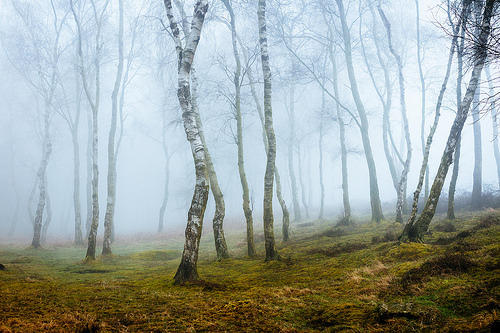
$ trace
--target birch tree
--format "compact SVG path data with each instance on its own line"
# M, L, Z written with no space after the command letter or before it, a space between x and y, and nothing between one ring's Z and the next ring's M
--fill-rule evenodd
M164 0L164 4L171 34L174 41L178 62L178 87L177 94L182 113L184 127L191 150L195 167L196 181L192 202L188 214L187 226L185 232L185 242L180 264L174 278L175 284L181 284L198 279L197 265L199 246L203 222L209 191L209 183L206 164L205 147L201 139L196 120L196 115L192 103L190 76L194 58L200 38L203 25L208 6L208 0L199 0L195 2L190 32L182 40L180 30L174 15L171 0Z
M456 145L468 115L469 110L476 90L478 85L482 70L488 54L488 45L491 28L491 20L496 0L487 0L483 11L481 25L475 40L473 51L473 68L466 93L459 107L448 138L445 149L442 155L440 164L431 188L428 199L420 216L416 222L407 224L400 239L404 240L415 241L421 240L429 225L434 215L447 172L452 160Z
M349 26L347 22L346 12L344 7L343 0L335 0L339 10L339 15L341 23L345 57L352 96L354 100L360 121L360 128L363 146L369 172L370 195L370 199L372 214L372 221L378 221L383 220L384 216L382 211L375 163L371 146L368 129L369 126L368 119L366 112L358 87L352 59L352 47Z
M54 98L58 84L58 68L62 53L67 48L61 43L61 38L68 12L59 13L55 3L51 0L48 5L48 11L45 13L45 8L28 3L16 1L12 2L15 11L22 23L22 32L26 40L16 59L9 59L11 63L21 75L24 80L43 101L43 108L40 112L43 120L42 133L42 153L38 168L36 173L39 193L36 211L33 222L34 232L31 246L38 249L41 245L42 221L46 204L47 194L47 179L46 172L52 151L52 133L51 124L54 113ZM48 16L48 21L34 15L36 12Z
M247 240L247 253L249 257L254 257L256 254L253 232L253 219L252 210L250 206L250 198L249 187L246 175L244 161L243 120L241 106L241 86L243 81L242 74L242 66L238 48L238 36L236 28L236 17L230 0L222 0L227 11L228 11L230 20L228 26L231 32L231 37L233 56L236 64L233 81L235 91L235 95L233 103L235 111L235 115L237 126L236 140L238 151L238 159L237 157L238 169L243 195L243 210L246 222Z
M278 253L275 244L273 223L274 219L272 205L273 191L275 171L276 147L276 140L273 126L272 103L272 91L271 74L268 49L266 15L266 0L259 0L257 13L259 29L259 42L261 54L261 62L264 81L264 109L266 136L268 145L267 154L267 159L264 183L263 218L264 228L264 234L266 254L266 261L278 259Z
M97 230L99 223L98 179L99 177L98 154L98 116L100 104L101 82L100 74L102 57L102 33L104 20L109 0L103 2L98 4L95 0L90 0L90 8L84 8L84 4L77 0L70 0L70 6L77 29L78 42L77 43L77 50L79 58L80 75L82 82L83 88L92 112L92 195L92 221L88 237L88 244L86 256L86 260L95 260ZM94 42L89 47L93 48L92 60L93 79L93 87L90 81L89 83L88 68L85 61L88 55L84 55L83 39L84 29L89 28L83 25L84 15L87 11L91 12L91 21L95 26Z

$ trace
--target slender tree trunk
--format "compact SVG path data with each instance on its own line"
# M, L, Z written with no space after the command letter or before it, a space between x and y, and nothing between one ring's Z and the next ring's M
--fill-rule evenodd
M168 149L166 137L166 112L162 110L162 120L163 124L162 129L162 145L163 151L165 158L165 170L164 168L165 176L163 198L159 213L159 217L158 232L159 233L163 232L164 226L164 217L169 197L169 192L170 170L170 155Z
M88 131L87 136L86 162L86 225L86 232L85 239L89 240L88 239L90 233L92 221L92 140L92 114L90 109L87 115L87 127Z
M273 126L271 73L269 61L266 19L266 0L259 0L258 7L259 40L261 55L261 62L264 80L264 104L265 126L268 146L266 167L264 183L263 218L266 255L266 261L278 259L278 253L276 249L275 242L273 224L274 221L272 203L275 172L276 146L276 140Z
M420 19L419 4L419 0L415 0L416 10L416 23L417 45L417 62L419 70L419 74L421 89L421 124L420 135L422 151L422 155L426 154L425 153L425 135L426 113L426 87L424 75L422 65L422 55L420 37ZM427 164L425 176L424 195L424 201L426 201L428 196L429 190L429 168Z
M472 117L473 121L474 152L474 159L473 182L473 186L471 198L471 207L473 210L477 210L481 208L482 184L482 146L481 137L480 112L480 84L479 82L473 99Z
M118 104L118 95L120 91L120 87L122 80L124 65L123 38L124 13L123 12L123 0L118 0L119 10L119 22L118 45L118 67L111 98L112 102L111 122L108 140L108 163L107 186L107 201L104 225L104 233L102 255L108 255L112 253L111 244L111 238L114 222L114 216L116 197L116 179L117 175L115 153L115 142L117 122Z
M42 220L45 206L46 202L46 170L52 150L52 146L49 133L50 119L49 110L50 106L48 103L45 107L44 126L44 138L43 143L42 158L37 172L39 191L39 196L38 203L35 215L34 224L34 233L32 243L32 247L37 248L41 246L41 239Z
M205 147L202 141L196 119L196 111L193 107L192 101L190 81L191 70L206 13L208 9L208 2L204 0L196 1L193 14L191 31L185 40L185 44L183 47L178 25L173 13L171 0L164 0L165 7L176 49L178 61L178 89L177 94L182 112L184 127L190 145L195 167L196 183L192 201L188 214L188 218L185 233L185 243L181 261L174 278L175 284L181 284L198 279L197 264L200 240L204 215L209 193L209 184L207 173Z
M320 119L319 130L318 146L319 150L319 161L318 165L319 169L320 195L321 195L320 200L320 211L318 216L318 220L322 220L323 218L324 211L325 191L323 171L323 117L326 108L325 103L326 105L325 93L322 89L322 102Z
M481 27L474 53L474 66L466 93L462 101L458 110L445 147L437 173L430 191L429 197L426 203L423 211L418 220L413 224L407 224L401 238L404 240L415 241L421 240L429 225L435 213L436 208L449 166L452 162L454 152L460 135L465 122L481 76L481 72L487 56L487 44L491 29L490 24L494 5L497 0L487 0L483 13Z
M302 163L301 149L300 142L297 146L298 152L298 165L299 179L301 190L301 200L305 210L306 215L306 219L310 218L309 212L309 208L307 203L306 196L305 184L303 176Z
M82 246L84 245L81 226L81 218L80 195L80 158L78 136L79 111L79 106L77 106L77 114L75 117L75 122L73 126L72 132L74 168L74 178L73 201L74 205L75 223L75 246Z
M341 148L341 163L343 202L344 211L343 213L345 222L349 224L351 220L351 211L349 195L348 170L347 161L348 157L346 141L345 125L343 117L343 113L338 102L336 102L336 110L337 120L339 127L339 136ZM332 66L332 78L334 90L334 94L336 101L339 101L340 95L338 85L338 75L337 64L332 44L330 42L329 49L329 55ZM333 36L333 32L329 26L330 36Z
M490 104L492 123L492 129L493 137L492 141L494 153L497 169L498 185L500 190L500 152L498 144L499 139L498 138L499 133L498 128L498 115L494 97L491 97ZM489 96L495 96L495 92L493 86L492 80L488 64L485 68L485 71L489 87Z
M247 237L247 253L249 257L254 257L256 254L253 230L253 220L252 211L250 207L250 194L244 164L243 124L241 108L241 62L237 45L237 37L235 17L233 9L229 0L223 0L223 2L230 15L230 26L232 41L233 55L235 59L236 65L234 76L235 98L235 105L237 128L237 137L236 137L238 152L238 168L243 195L243 201L242 205L246 221Z
M459 172L459 167L461 147L461 136L460 134L457 144L454 155L452 175L450 182L448 194L448 199L447 218L451 220L455 219L455 196L456 186L458 178ZM460 45L456 39L455 44L457 51L457 86L456 90L457 106L461 104L462 98L462 89L463 67L463 54L464 44L465 30L463 27L461 30L461 36ZM461 23L465 25L465 20Z
M368 124L368 120L364 106L359 93L352 60L351 39L348 25L346 21L346 14L344 9L343 0L335 0L338 5L342 28L344 45L344 49L349 80L351 87L351 92L356 105L361 125L361 133L363 145L369 173L370 191L370 198L372 213L372 221L378 221L383 220L384 218L381 206L375 163L373 156L369 135Z
M391 27L381 7L379 5L378 9L387 31L389 50L396 60L398 67L398 73L400 96L400 105L401 109L402 123L404 130L404 135L407 151L406 158L398 185L396 215L396 222L403 223L403 208L405 199L407 179L411 162L412 148L406 109L405 90L402 61L400 57L394 49L392 44L391 31Z
M46 243L47 232L49 227L52 220L52 213L50 197L47 187L46 190L46 210L45 208L46 214L46 218L42 228L41 235L41 243L44 244ZM44 182L47 184L47 181Z
M297 186L294 168L295 137L296 136L295 131L295 86L292 82L290 85L290 103L288 112L289 124L288 151L288 165L289 173L291 184L292 196L294 212L294 221L300 222L302 218L301 213L300 205L298 199Z
M459 173L459 165L461 149L461 134L458 138L458 140L455 151L453 162L453 167L452 176L450 181L449 190L448 202L447 217L450 221L455 219L455 193L457 181Z

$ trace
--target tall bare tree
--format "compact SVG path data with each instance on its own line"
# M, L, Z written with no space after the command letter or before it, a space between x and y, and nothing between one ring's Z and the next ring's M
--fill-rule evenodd
M375 164L368 131L369 125L367 114L359 91L353 64L352 55L352 46L349 26L347 22L347 15L344 7L343 0L335 0L339 10L339 16L341 21L344 50L348 75L351 88L351 92L357 109L360 122L360 128L363 146L369 172L370 196L372 215L372 220L377 222L385 218L382 211Z
M263 212L264 234L266 254L266 261L274 260L278 258L278 253L275 245L274 230L273 225L274 219L272 205L273 191L275 172L276 146L276 140L273 126L272 103L272 91L271 74L268 49L266 17L266 0L259 0L258 5L259 43L261 54L261 62L264 81L264 104L265 126L268 146L267 153L267 159L265 176L264 181L264 195Z
M12 2L15 12L22 23L22 28L26 33L24 46L15 59L9 59L11 63L21 75L26 83L43 99L43 108L41 112L43 121L42 140L42 150L41 159L36 173L39 192L38 201L33 223L34 230L32 244L33 248L39 248L41 244L42 221L46 204L47 194L47 180L46 171L52 151L52 141L51 124L55 108L54 98L59 82L58 69L61 56L66 49L61 40L68 12L59 13L55 2L51 0L48 5L48 12L43 8L27 2L16 1ZM48 16L48 21L43 17L37 17L35 13Z
M488 45L491 28L491 20L496 0L487 0L483 12L479 33L474 40L473 55L473 70L471 75L466 93L459 107L446 144L437 173L430 191L429 197L419 218L415 223L409 220L400 238L401 240L417 241L421 240L429 225L434 215L448 169L453 159L453 155L460 135L468 114L488 53ZM458 35L455 28L454 39Z
M164 0L164 4L171 34L175 44L178 62L178 87L177 94L182 112L184 127L190 145L195 167L196 181L192 202L188 214L187 226L185 232L185 243L181 261L174 278L175 283L179 284L198 279L197 265L199 246L204 215L209 193L209 181L207 175L205 148L200 135L196 119L196 112L193 108L190 81L191 70L199 41L206 13L208 9L208 0L199 0L195 3L191 25L190 33L184 36L184 42L181 37L181 33L174 15L171 0Z
M100 75L102 56L102 33L104 21L109 0L98 3L94 0L90 0L90 8L92 19L92 23L95 24L95 30L94 41L92 45L94 52L91 57L94 74L94 91L92 91L92 86L89 80L86 63L87 55L84 55L83 39L84 29L89 27L84 27L83 18L83 14L86 10L80 0L70 0L70 4L77 29L78 40L77 49L79 57L80 69L80 75L87 100L91 108L92 114L92 221L88 238L88 246L86 256L86 260L95 260L97 230L99 223L98 179L99 178L98 155L98 115L100 104L100 96L101 88Z
M400 56L393 47L392 38L391 26L379 2L379 8L378 6L379 13L386 28L387 32L388 43L389 49L396 61L398 69L398 76L400 95L400 104L402 120L404 131L404 136L406 144L406 158L403 166L403 170L400 177L398 186L397 197L396 218L396 222L403 223L403 208L406 195L407 179L411 163L412 151L408 119L406 109L405 90L405 86L403 72L403 64Z
M236 65L233 82L235 91L234 104L235 114L237 125L237 130L236 141L238 149L238 168L243 195L243 210L246 221L247 237L247 253L250 258L256 255L253 233L253 221L252 210L250 206L250 197L249 188L244 165L243 123L243 120L241 106L241 96L242 74L242 66L238 48L238 36L236 28L236 17L230 0L222 0L230 16L229 28L231 32L232 49Z

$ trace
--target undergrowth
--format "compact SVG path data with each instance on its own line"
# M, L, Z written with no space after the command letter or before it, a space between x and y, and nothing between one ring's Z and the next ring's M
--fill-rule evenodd
M113 256L99 257L94 262L83 262L83 248L48 246L40 250L18 247L0 247L0 262L4 269L0 271L0 332L323 332L403 332L426 331L449 332L489 332L500 324L500 211L491 211L481 214L468 213L452 221L436 219L424 243L398 243L397 238L403 227L392 222L366 223L344 226L335 225L337 220L310 222L291 226L292 240L277 245L282 260L264 263L263 241L256 242L260 252L256 258L245 257L245 232L228 232L226 236L231 250L232 259L217 261L214 252L212 234L205 234L202 239L198 271L202 280L182 286L173 285L173 279L182 251L183 239L154 237L115 243Z

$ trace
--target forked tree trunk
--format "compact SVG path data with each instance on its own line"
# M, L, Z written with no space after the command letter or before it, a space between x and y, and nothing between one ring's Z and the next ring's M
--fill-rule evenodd
M95 260L97 230L99 222L98 177L99 179L98 154L98 113L100 102L100 64L102 48L101 46L102 40L102 29L103 21L109 0L106 0L103 6L98 10L94 1L91 1L96 28L94 49L95 51L95 57L93 62L95 67L95 89L93 94L91 93L87 75L84 64L84 58L82 41L83 37L81 17L77 13L72 0L70 4L77 28L78 40L77 50L80 62L80 74L82 81L84 90L92 112L92 187L92 220L88 237L88 244L86 256L86 260Z
M205 157L207 170L212 194L216 205L213 220L213 229L217 260L228 259L229 255L223 229L223 223L225 215L225 204L223 195L219 185L217 176L205 138L198 105L198 81L193 67L191 70L192 96L192 107L195 117L200 137L204 146Z
M264 104L265 126L268 146L267 153L267 159L264 183L263 218L266 255L266 261L278 259L278 253L275 244L274 231L273 224L274 220L272 204L275 170L276 148L276 140L273 126L271 73L269 61L266 20L266 0L259 0L258 7L259 41L261 56L261 60L264 82Z
M177 94L182 112L184 127L190 145L195 167L196 183L193 197L188 214L187 226L185 232L185 243L181 261L174 278L175 284L181 284L198 279L197 264L200 240L204 215L209 193L209 183L207 177L207 172L205 152L205 148L200 135L196 120L196 114L192 104L190 80L191 69L200 37L205 15L208 9L208 0L198 0L195 5L192 19L191 32L185 38L185 45L183 46L178 25L173 13L171 0L164 0L165 7L176 49L178 60L178 89Z
M410 168L412 152L411 140L410 135L406 109L405 92L405 88L402 62L400 57L394 49L392 44L391 31L391 26L380 5L378 9L387 31L388 43L390 51L396 60L398 68L398 73L400 96L400 105L401 109L402 123L404 130L404 137L406 144L406 158L399 181L397 195L396 222L403 223L403 207L404 207L408 173Z
M124 33L123 28L124 23L123 0L118 0L119 10L119 21L118 44L118 67L111 98L112 102L111 122L108 139L108 163L107 186L107 201L104 225L104 233L102 255L108 255L112 253L111 244L114 225L114 217L116 197L116 179L117 175L116 166L115 141L117 124L118 104L118 97L122 80L124 65L123 37Z
M267 131L265 121L265 117L264 112L255 88L255 82L253 78L252 72L250 68L247 68L247 75L249 82L252 94L260 120L262 128L262 137L265 149L266 155L270 154L269 153L269 147L267 135ZM281 188L281 184L278 167L275 164L274 169L275 170L274 175L276 183L276 196L282 210L282 221L283 241L287 241L289 238L289 212L285 202L282 196ZM245 51L244 53L246 61L248 59L248 55L247 56ZM241 46L241 41L239 41L239 42Z
M446 144L437 173L430 191L429 197L426 203L423 211L419 218L415 223L407 224L401 236L402 240L416 241L420 241L427 230L430 223L434 215L449 167L452 162L455 149L465 122L481 76L481 72L487 56L487 44L491 28L490 23L494 5L497 0L487 0L482 17L482 21L480 29L480 33L477 37L477 43L474 49L474 66L466 93L459 107Z
M398 195L399 184L399 180L395 162L400 161L392 156L395 154L399 157L399 153L394 145L393 146L394 153L391 152L391 147L389 143L389 139L392 139L390 121L390 113L392 105L392 83L386 61L383 59L379 43L380 43L377 33L377 22L375 12L371 3L370 3L369 7L372 19L372 29L371 33L376 50L376 55L384 76L385 94L378 86L378 78L376 78L371 67L364 43L363 38L361 15L360 18L359 28L360 44L362 49L363 57L365 63L373 86L378 96L383 107L382 126L382 138L385 158L388 164L390 174L393 186Z
M235 59L236 65L234 76L235 98L235 105L237 128L237 136L236 138L238 150L238 168L243 195L243 201L242 205L246 221L247 239L247 253L249 257L254 257L256 253L253 232L253 220L252 211L250 205L250 194L244 164L243 124L241 108L241 62L237 45L237 37L235 17L233 9L229 0L223 0L223 2L230 15L230 26L232 41L233 55Z
M500 152L498 143L499 141L498 134L499 136L498 125L498 115L494 97L489 97L491 98L490 102L490 106L492 122L492 129L493 137L492 141L494 153L497 169L498 185L500 190ZM489 69L489 65L485 67L485 72L487 79L489 87L489 96L495 96L495 92L493 86L493 84Z
M344 49L349 80L351 87L351 91L358 113L360 120L362 141L369 173L370 197L372 216L372 221L379 221L384 219L380 200L376 168L369 136L368 124L368 120L363 102L362 102L357 84L352 58L352 48L349 27L346 20L346 15L343 3L343 0L335 0L338 6L340 19L341 20Z
M417 216L419 198L424 182L426 171L428 167L428 161L430 153L430 150L433 139L439 120L441 107L444 96L451 71L451 67L455 50L456 42L458 38L457 34L459 30L460 24L457 24L454 29L454 33L450 48L446 73L438 97L435 110L434 120L427 138L424 154L420 170L418 183L415 191L413 195L412 208L411 212L406 225L405 224L405 229L398 239L405 240L406 231L410 226L414 224Z

